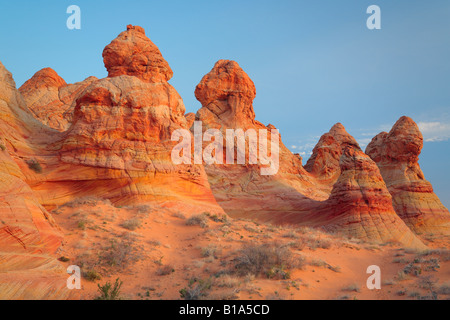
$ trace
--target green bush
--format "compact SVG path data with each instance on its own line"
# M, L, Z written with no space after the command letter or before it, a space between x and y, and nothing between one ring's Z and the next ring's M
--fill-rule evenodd
M99 283L98 286L98 290L100 294L101 295L96 298L96 300L120 300L120 290L123 283L118 277L115 281L114 286L108 281L102 287Z

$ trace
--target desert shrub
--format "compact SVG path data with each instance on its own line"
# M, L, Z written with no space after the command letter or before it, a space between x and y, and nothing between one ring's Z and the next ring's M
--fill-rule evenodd
M236 277L233 277L228 274L227 274L220 276L217 281L217 286L220 287L235 288L239 286L240 284L240 279Z
M342 291L359 292L360 290L359 286L356 284L352 284L348 286L343 288Z
M153 212L153 207L149 205L143 204L139 204L141 205L137 205L133 208L135 208L139 214L143 214L148 215L152 210Z
M98 198L90 196L85 196L87 197L81 197L69 202L66 203L62 206L73 208L73 207L77 207L83 205L93 206L97 206L98 202L101 201L109 202L109 200L102 200Z
M186 224L187 225L191 226L194 225L198 225L203 228L209 227L208 226L208 219L206 215L204 214L197 214L199 215L195 215L187 219Z
M186 300L198 300L207 296L208 295L208 291L211 289L212 283L211 279L201 280L203 279L201 279L194 278L189 281L188 286L184 288L179 291L180 293L181 298L185 299Z
M7 150L6 149L6 147L2 144L0 144L0 149L3 151Z
M98 284L98 290L100 294L101 295L96 298L96 300L120 300L120 290L123 283L118 277L115 281L114 285L112 285L109 281L107 282L103 285Z
M123 237L118 239L113 239L110 241L110 245L103 249L103 253L100 257L101 262L109 266L122 268L123 269L127 267L131 263L138 261L140 257L137 249L134 245L135 239L132 235L128 234Z
M90 281L101 280L102 277L101 276L96 270L92 269L86 272L83 272L83 277Z
M438 293L444 295L450 295L450 282L448 282L444 284L439 287Z
M85 230L88 223L88 220L83 218L84 219L80 219L77 224L77 227L82 230Z
M298 234L294 231L292 230L290 231L289 231L283 234L282 237L286 238L297 239L299 238Z
M409 262L404 258L394 258L392 262L395 263L399 263L403 264Z
M419 276L422 272L422 268L420 265L416 265L413 263L411 263L404 267L403 272L408 275L410 274L412 275Z
M68 262L70 259L64 256L60 256L62 257L58 258L59 261L64 262Z
M186 217L182 212L178 211L173 213L172 212L172 216L180 219L186 219Z
M247 245L240 251L238 257L234 260L236 261L235 268L238 274L243 275L251 274L258 275L264 274L268 277L288 276L287 269L299 268L304 265L304 257L294 257L294 256L288 247L274 244L262 244L260 245Z
M397 293L395 293L399 296L403 296L406 295L407 291L405 289L397 291Z
M33 159L29 159L31 160L27 160L26 162L29 168L37 173L42 173L42 168L40 164L37 160Z
M216 214L212 214L208 212L204 212L203 215L204 215L213 221L217 222L221 222L224 223L228 222L228 216L224 214L220 215L220 216Z
M286 296L283 294L281 294L277 291L276 290L273 294L269 294L266 296L266 300L286 300Z
M121 226L126 229L134 231L135 230L141 226L141 222L140 220L136 218L132 218L132 219L127 220L122 223Z
M425 271L437 271L440 267L440 259L438 258L432 258L422 262L426 264L425 268Z
M436 290L436 285L438 281L437 279L431 276L425 276L421 278L420 278L418 282L419 287L428 291L429 295L421 297L419 297L419 299L424 300L437 300L438 298L438 293Z
M208 245L208 246L201 249L201 253L202 257L216 257L217 250L218 252L217 246L213 245Z
M328 266L328 263L323 260L319 259L312 259L309 263L309 265L317 267L324 267Z
M397 279L400 281L406 280L408 279L408 275L403 271L399 271L397 274Z
M161 246L161 242L158 240L149 240L148 243L149 244L153 246L157 247Z
M325 249L330 249L332 245L332 241L328 239L318 238L316 239L315 239L309 243L310 248L314 249L318 248Z
M176 271L172 265L164 265L157 269L157 274L161 276L168 275Z
M289 243L288 245L292 248L300 251L304 250L307 245L304 241L300 239L301 240L294 241Z
M327 268L333 271L333 272L340 273L341 271L341 267L339 266L334 266L327 264Z
M269 279L284 279L282 280L290 279L290 273L287 269L286 271L283 266L279 267L280 266L274 266L269 269L266 274Z
M408 293L408 297L414 298L418 298L420 297L420 293L416 291L413 291Z

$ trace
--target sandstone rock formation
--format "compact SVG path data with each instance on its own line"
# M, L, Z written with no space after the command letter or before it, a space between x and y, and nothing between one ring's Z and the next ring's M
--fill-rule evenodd
M195 95L202 105L196 114L185 114L185 106L178 92L168 83L173 73L168 63L141 27L128 25L126 30L104 48L103 59L109 77L102 79L91 77L74 84L68 84L51 68L41 69L17 91L11 74L0 64L0 299L25 298L68 298L71 293L65 288L67 275L56 258L63 245L62 232L48 211L75 199L86 196L107 199L117 206L145 203L157 203L156 208L170 208L188 215L205 212L248 218L266 222L313 227L374 242L395 242L407 247L425 248L413 232L449 232L450 214L437 198L417 163L424 141L415 123L403 116L388 133L382 133L375 137L363 153L355 140L339 122L321 137L305 167L300 156L292 153L284 146L273 125L265 125L256 120L253 104L256 94L255 84L236 62L220 59L196 87ZM175 164L171 156L177 142L172 140L172 133L183 128L193 142L199 120L202 124L200 135L216 128L224 138L214 152L224 150L221 163ZM245 137L244 164L235 164L238 157L237 139L233 136L232 164L227 162L227 133L229 129L246 133L252 131L257 134L256 151L268 148L266 158L257 153L257 162L251 162L250 134ZM273 174L261 174L272 164L262 161L272 157L279 160ZM203 143L201 151L205 151L208 143ZM271 144L274 138L279 147Z
M315 225L330 231L336 231L356 238L380 242L396 242L410 247L423 248L425 247L397 215L392 205L392 198L375 163L361 151L351 146L347 146L344 150L339 162L341 174L333 187L330 197L317 208L317 212L306 217L307 222L319 218L319 223Z
M308 160L304 168L309 172L321 183L327 184L328 186L332 187L339 177L341 172L339 162L344 150L348 147L354 148L356 150L361 150L355 139L349 134L347 132L341 123L337 123L331 128L329 132L322 135L319 141L313 150L311 157Z
M288 212L294 214L300 207L309 207L312 200L325 200L329 195L315 186L315 182L311 176L302 166L302 159L297 155L292 154L279 139L279 148L278 152L279 166L277 174L264 176L261 173L261 167L265 167L259 160L257 164L249 164L249 140L246 136L245 164L221 164L205 165L211 187L217 200L227 213L235 217L255 218L267 221L280 221L279 214ZM227 60L219 60L208 74L204 76L195 91L196 98L203 104L196 114L196 120L202 122L203 130L212 129L220 129L224 138L224 149L226 145L226 129L242 129L244 133L251 129L256 131L263 130L267 132L267 139L258 139L258 150L265 145L271 152L271 130L276 128L272 125L266 126L256 120L253 105L253 100L256 94L254 83L236 62Z
M195 113L187 113L185 116L186 120L186 124L187 128L191 128L194 123L195 119Z
M253 108L253 101L256 96L256 89L254 83L235 61L223 60L219 60L208 74L205 75L195 89L195 96L203 106L197 113L199 119L205 122L209 125L217 124L217 126L224 126L228 128L245 128L256 125L255 114Z
M78 95L90 84L98 78L90 77L81 82L73 84L67 84L52 68L45 68L35 73L33 77L24 83L19 89L19 91L24 99L28 107L36 118L46 125L54 129L61 131L67 130L71 123L73 114L74 102Z
M426 180L418 162L423 145L423 137L417 125L411 118L401 116L389 133L383 132L374 137L366 149L366 153L377 163L386 184L393 198L393 204L397 213L413 231L419 234L427 232L443 232L448 234L450 230L450 213L442 204L433 191L432 185Z
M127 31L123 32L104 49L103 56L109 74L108 78L92 81L73 102L74 110L72 124L68 130L58 136L45 148L46 156L43 160L44 171L42 175L32 177L29 182L43 204L50 209L81 196L92 196L109 199L117 205L135 204L150 201L183 202L197 204L197 210L203 206L210 212L223 212L216 202L211 192L204 169L201 165L185 165L175 166L171 159L171 151L177 142L171 141L171 134L178 129L187 129L184 104L179 94L167 81L172 75L170 68L155 45L146 37L141 27L128 26ZM144 69L137 68L136 63L145 58L146 64Z
M159 82L166 82L172 78L173 73L169 65L162 55L158 48L150 39L146 37L144 29L138 26L127 25L127 30L123 32L106 47L103 52L103 58L105 66L108 72L108 77L114 77L122 75L127 75L134 76L146 82L156 83Z
M28 145L27 138L32 131L37 131L40 125L29 113L22 98L16 89L11 73L10 74L0 62L0 262L0 299L11 299L66 298L70 294L65 287L65 280L64 271L53 255L61 245L62 235L54 220L50 215L41 205L33 192L25 182L26 178L16 161L23 165L27 155L33 151Z

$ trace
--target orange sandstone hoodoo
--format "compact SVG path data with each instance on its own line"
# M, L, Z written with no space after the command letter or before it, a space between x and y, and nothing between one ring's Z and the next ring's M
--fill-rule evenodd
M389 133L383 132L374 137L366 149L366 153L377 163L386 184L393 198L393 204L397 213L413 231L419 234L428 232L450 234L450 214L433 191L431 183L426 180L418 162L423 145L423 137L417 125L411 118L401 117L395 124Z
M212 189L217 200L227 213L235 217L243 217L278 223L294 224L318 227L373 241L393 241L416 247L424 246L397 215L392 205L392 199L375 163L362 152L355 139L349 135L341 124L337 124L324 136L314 150L314 154L307 167L312 173L307 172L301 165L301 159L294 155L280 142L279 154L280 166L278 173L272 176L261 176L258 170L259 165L232 165L214 164L205 166ZM202 79L195 92L197 98L204 106L196 113L196 119L205 124L205 129L217 128L224 132L228 128L248 130L250 128L272 128L256 121L252 103L256 93L253 82L235 61L219 60L208 74Z
M19 91L24 99L28 107L35 117L43 123L50 127L60 131L64 131L68 129L71 123L75 101L82 91L90 84L98 78L90 77L81 82L73 84L67 84L52 68L44 68L34 74L32 78L25 82L19 89Z

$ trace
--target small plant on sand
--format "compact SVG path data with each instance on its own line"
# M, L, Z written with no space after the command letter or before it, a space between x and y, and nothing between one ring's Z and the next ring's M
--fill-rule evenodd
M438 300L438 293L436 290L436 284L438 281L437 279L431 276L425 276L421 278L420 278L418 282L419 287L428 291L429 295L422 297L419 298L422 300Z
M206 215L204 214L197 214L199 215L195 215L187 219L186 224L187 225L191 226L194 225L198 225L203 228L207 228L208 226L208 219Z
M217 250L218 252L217 246L213 245L208 245L208 246L201 249L201 253L202 257L216 257Z
M361 291L360 290L359 286L356 284L352 284L342 289L342 291L357 292Z
M447 282L440 286L439 290L438 291L439 294L444 295L450 295L450 282Z
M180 293L180 297L186 300L198 300L207 296L208 295L208 291L211 289L212 283L211 279L207 279L203 280L202 279L192 278L189 282L187 287L184 288L179 291Z
M127 220L122 223L121 226L126 229L133 231L140 227L141 226L141 222L140 220L136 218L132 218L132 219Z
M86 230L86 226L88 222L86 219L82 219L78 221L77 226L78 228L82 230Z
M100 294L101 295L96 298L96 300L120 300L120 290L123 283L118 277L115 281L114 285L113 285L108 281L103 285L98 284L98 290Z
M157 274L161 276L168 275L176 271L172 265L164 265L157 269Z
M100 257L100 261L108 266L117 267L123 269L127 268L129 264L138 261L140 257L138 250L135 246L135 242L136 240L134 236L130 234L126 234L121 237L123 238L116 239L112 239L109 246L102 249L103 253Z
M408 275L412 274L410 275L418 276L422 273L422 269L421 265L416 265L413 263L409 263L403 270L403 272Z
M2 144L0 144L0 149L1 151L5 151L6 149L6 147Z
M248 245L243 248L236 259L235 269L239 275L255 274L255 276L263 274L270 278L289 278L289 274L288 270L290 269L303 267L305 263L305 259L300 256L294 256L289 248L290 247L274 244L263 244L259 245Z
M85 278L90 281L102 280L100 279L102 278L101 276L96 270L92 269L84 273L83 274L84 278Z

